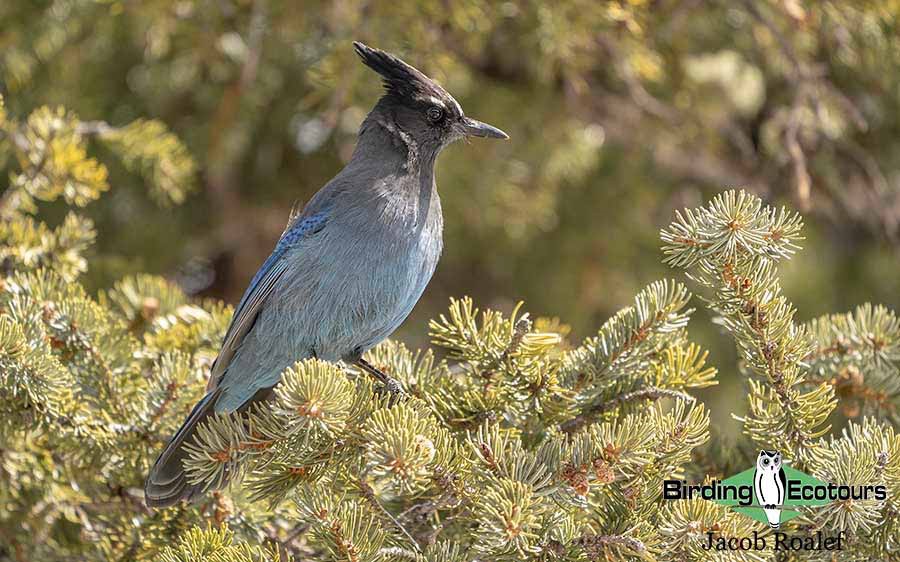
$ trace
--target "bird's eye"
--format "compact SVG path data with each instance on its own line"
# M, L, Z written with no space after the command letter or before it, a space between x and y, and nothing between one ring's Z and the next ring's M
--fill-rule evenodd
M437 122L441 120L443 116L443 111L441 108L434 106L429 107L426 113L428 120L432 122Z
M764 466L768 466L769 464L769 459L763 459L763 464Z

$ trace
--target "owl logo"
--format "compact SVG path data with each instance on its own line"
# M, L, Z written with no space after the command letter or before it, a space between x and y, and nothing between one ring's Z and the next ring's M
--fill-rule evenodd
M770 527L777 530L780 524L781 508L784 502L786 491L786 476L782 464L782 457L780 452L763 450L759 453L753 478L754 484L754 489L759 505L763 508Z

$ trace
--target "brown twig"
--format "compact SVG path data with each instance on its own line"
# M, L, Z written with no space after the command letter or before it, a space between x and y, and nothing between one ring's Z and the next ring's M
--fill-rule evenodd
M802 110L801 102L802 98L798 93L798 98L791 112L791 116L785 134L786 145L793 165L796 192L798 205L802 211L809 211L811 204L810 196L811 192L811 181L804 152L799 139Z
M421 548L416 540L408 530L383 506L379 503L370 485L363 480L359 480L358 485L359 485L364 497L371 506L385 516L391 523L398 530L407 538L414 548L417 553L421 553Z
M642 553L646 551L646 547L640 540L623 535L584 535L574 541L575 545L583 548L591 560L599 560L602 554L609 554L606 552L609 547L623 547L635 552Z
M602 414L626 403L639 400L658 400L664 398L671 398L683 400L689 402L695 402L695 398L689 394L678 390L653 387L648 387L622 394L609 400L589 406L575 417L562 423L560 427L564 432L572 434L590 423Z

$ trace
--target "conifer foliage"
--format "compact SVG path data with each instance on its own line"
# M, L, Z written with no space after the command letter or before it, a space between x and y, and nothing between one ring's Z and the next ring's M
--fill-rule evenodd
M403 383L404 395L395 401L362 374L345 365L306 359L285 371L272 401L240 414L214 416L199 431L186 463L191 480L213 486L228 475L235 484L196 503L153 512L143 506L141 484L154 457L200 395L232 310L218 302L189 300L171 281L148 275L131 276L92 296L78 282L89 267L94 228L77 210L108 190L104 165L88 155L86 136L96 136L129 170L142 176L159 202L181 202L194 166L180 142L159 123L140 121L123 127L81 122L67 110L42 108L20 122L0 112L1 146L13 180L2 197L0 241L0 560L286 561L291 560L460 562L478 560L708 560L702 545L708 532L725 537L768 532L762 525L706 500L662 501L663 479L728 476L725 467L752 466L753 452L725 447L711 433L708 411L691 392L716 384L716 369L708 365L706 351L688 339L692 299L687 285L675 280L653 282L588 338L578 344L559 321L532 317L518 305L509 315L478 308L468 297L451 301L448 311L428 324L432 348L412 351L396 340L370 351L368 360ZM799 250L802 219L744 192L728 191L700 209L682 211L662 233L664 261L685 273L737 345L748 391L749 411L739 420L754 448L777 448L797 467L827 482L887 485L888 499L836 503L804 513L793 532L845 531L848 545L836 559L888 559L900 545L900 437L896 436L900 324L892 310L870 305L800 325L779 283L777 266ZM59 226L48 226L33 217L39 202L60 199L73 208ZM722 560L775 560L772 552L723 553Z

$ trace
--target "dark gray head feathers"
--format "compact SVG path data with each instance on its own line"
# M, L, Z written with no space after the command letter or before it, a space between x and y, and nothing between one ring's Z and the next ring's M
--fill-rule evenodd
M469 136L506 139L507 135L497 128L465 116L459 104L443 87L420 71L390 53L369 47L359 42L353 42L355 50L365 64L381 76L386 92L370 114L366 121L377 123L395 135L409 149L413 149L427 155L436 155L442 148L459 139ZM365 121L361 133L367 130Z
M374 49L358 41L353 43L355 50L362 60L364 64L376 72L381 76L387 94L402 98L408 98L425 100L430 97L442 100L448 96L447 92L439 85L423 73L395 56L379 49Z

